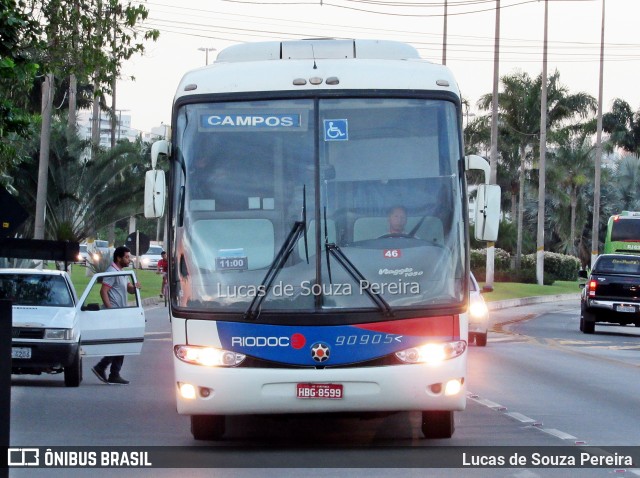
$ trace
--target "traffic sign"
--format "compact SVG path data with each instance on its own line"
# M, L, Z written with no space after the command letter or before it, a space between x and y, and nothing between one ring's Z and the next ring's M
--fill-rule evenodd
M137 248L138 244L141 252L140 256L148 251L150 244L150 240L148 236L141 232L135 231L127 237L125 242L125 246L130 249L132 255L138 256Z

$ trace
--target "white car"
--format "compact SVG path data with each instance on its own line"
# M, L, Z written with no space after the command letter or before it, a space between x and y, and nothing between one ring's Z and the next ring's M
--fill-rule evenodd
M82 358L92 356L138 355L141 351L145 328L145 318L139 291L129 296L131 300L126 308L104 309L97 303L88 303L92 301L99 301L100 277L126 275L129 281L136 282L135 274L132 270L95 274L79 301L68 272L53 270L19 269L0 269L0 299L12 300L12 374L64 373L64 382L67 387L78 387L82 379Z
M90 259L94 262L98 262L101 258L105 257L110 259L114 248L110 248L108 241L104 240L96 240L92 243L88 243L88 252L90 255Z
M151 245L145 254L140 257L140 267L143 269L157 269L158 262L161 258L161 254L164 249L160 246L155 245Z
M86 243L82 243L80 244L79 245L79 252L77 258L75 262L77 263L84 264L86 265L88 258L89 253L88 250L88 246Z
M470 291L469 314L469 343L475 340L475 344L479 346L486 346L487 340L489 317L489 311L481 292L480 287L472 273L470 276Z

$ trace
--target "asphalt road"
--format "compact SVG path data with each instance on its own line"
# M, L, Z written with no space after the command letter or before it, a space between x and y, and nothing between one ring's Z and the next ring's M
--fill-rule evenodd
M578 301L572 300L491 311L494 323L487 347L469 347L468 410L456 414L456 432L450 440L426 440L421 437L419 414L403 413L366 420L326 416L232 417L223 442L195 442L190 435L188 418L177 415L174 400L169 325L165 307L147 308L148 328L142 356L126 358L122 374L132 382L127 386L101 384L89 370L97 360L85 360L83 384L78 389L64 388L62 376L13 376L11 410L11 446L186 446L208 445L208 453L218 453L222 464L215 472L215 477L270 476L515 476L521 478L541 476L640 476L634 467L574 470L517 468L501 469L446 469L411 467L443 446L455 452L480 447L569 447L640 446L640 329L630 327L619 330L596 328L596 334L588 337L578 331ZM10 476L174 476L179 470L164 469L146 470L93 469L28 470L13 468ZM180 476L212 476L212 470L180 469Z

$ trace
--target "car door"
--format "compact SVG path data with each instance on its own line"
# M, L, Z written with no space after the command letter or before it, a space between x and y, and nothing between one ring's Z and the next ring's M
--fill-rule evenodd
M134 271L130 270L95 274L76 305L81 334L81 345L83 356L99 356L136 355L141 353L145 330L145 317L139 290L135 289L135 294L129 294L127 307L121 308L105 308L100 297L101 279L107 276L127 276L127 280L134 285L137 281Z

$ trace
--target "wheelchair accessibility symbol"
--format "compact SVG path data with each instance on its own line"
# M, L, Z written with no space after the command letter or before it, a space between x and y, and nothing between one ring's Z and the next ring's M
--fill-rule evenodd
M331 120L324 120L324 141L344 141L348 140L348 119L333 119Z

